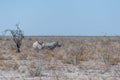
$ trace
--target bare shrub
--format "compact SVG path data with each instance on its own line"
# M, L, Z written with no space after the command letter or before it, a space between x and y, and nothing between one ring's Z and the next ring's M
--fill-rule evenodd
M86 44L80 44L82 45L75 46L71 46L71 48L68 48L67 52L66 50L67 55L65 57L64 55L63 62L65 63L78 64L81 62L79 61L85 61L89 59L90 49L87 45L86 47Z
M81 47L80 50L79 54L77 56L77 60L79 61L83 61L87 60L88 55L89 51L89 48L87 47Z
M20 48L22 44L22 39L24 38L23 31L20 29L18 24L16 24L17 30L6 29L4 32L5 32L5 33L9 31L10 33L11 31L13 41L15 42L17 48L17 52L20 52Z

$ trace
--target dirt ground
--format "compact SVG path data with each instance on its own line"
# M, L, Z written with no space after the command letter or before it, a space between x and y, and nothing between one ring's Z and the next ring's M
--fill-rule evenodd
M23 40L20 53L16 53L16 48L15 44L11 38L12 37L5 37L1 36L0 39L0 80L120 80L120 37L118 36L113 37L111 36L99 36L95 37L81 36L42 36L41 37L35 36L28 36ZM38 40L39 41L47 42L58 41L61 46L62 47L57 47L53 50L43 49L36 51L32 46L33 43Z

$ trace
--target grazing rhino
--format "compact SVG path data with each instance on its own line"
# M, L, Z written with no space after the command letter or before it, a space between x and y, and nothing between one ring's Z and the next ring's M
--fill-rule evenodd
M49 42L51 43L45 42L47 43L42 43L42 49L48 49L52 50L57 47L61 47L61 45L57 42Z

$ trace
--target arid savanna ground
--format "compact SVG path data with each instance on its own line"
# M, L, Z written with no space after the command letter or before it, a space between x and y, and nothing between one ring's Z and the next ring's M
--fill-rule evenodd
M21 53L16 53L16 47L11 37L5 37L1 36L0 39L0 80L120 80L120 37L118 36L113 37L105 36L98 37L76 36L58 36L60 37L54 36L39 37L37 36L25 37L22 44L21 49ZM53 50L49 50L47 49L36 51L32 46L32 45L36 40L46 42L58 41L61 45L61 47L57 47Z

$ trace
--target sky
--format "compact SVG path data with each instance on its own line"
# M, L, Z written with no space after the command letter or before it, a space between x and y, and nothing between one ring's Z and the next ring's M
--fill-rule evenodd
M2 35L2 32L6 29L16 29L15 24L19 24L20 28L24 31L24 35L33 36L102 36L107 35L112 36L116 36L120 35L120 0L0 0L0 35Z

